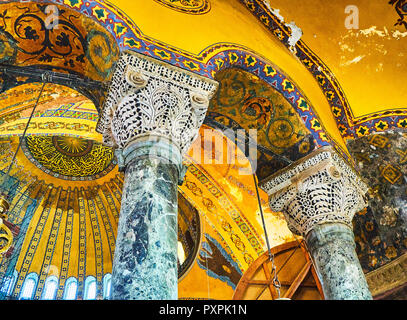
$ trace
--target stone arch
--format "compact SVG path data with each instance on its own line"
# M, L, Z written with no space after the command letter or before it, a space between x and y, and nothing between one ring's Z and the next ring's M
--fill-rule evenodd
M212 57L207 64L215 67L211 75L221 83L216 97L212 100L204 123L220 130L234 129L243 129L247 131L251 128L263 130L264 135L260 139L258 146L257 173L260 180L319 148L337 144L328 135L311 104L295 83L276 66L255 54L245 50L227 50ZM242 94L240 101L231 101L229 108L219 107L219 95L228 95L224 90L224 86L230 79L228 74L234 77L228 90L234 91L233 86L237 86L235 92L229 92L230 96L234 96L235 100L239 94ZM290 137L296 134L298 138L292 139L292 143L273 147L266 133L274 133L276 142L285 136L283 128L291 130L285 130ZM278 100L278 105L282 110L276 113L272 99ZM244 117L244 112L254 112L253 116ZM250 141L250 135L246 134L247 145ZM242 88L248 84L251 88ZM304 139L299 139L299 136L304 136Z
M91 98L97 107L102 103L105 89L103 83L109 79L119 55L119 48L112 34L98 23L85 15L70 8L51 2L8 2L0 4L0 71L1 85L0 92L22 84L39 81L62 84L76 89Z

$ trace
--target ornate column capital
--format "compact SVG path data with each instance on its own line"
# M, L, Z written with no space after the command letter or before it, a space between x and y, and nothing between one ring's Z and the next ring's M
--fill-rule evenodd
M150 136L163 137L177 147L182 155L186 153L198 134L199 129L204 120L210 100L215 93L218 86L217 82L144 55L129 51L125 51L121 55L113 76L100 120L97 126L97 131L103 134L104 144L121 149L125 149L139 139L145 139Z
M276 212L283 212L287 221L289 229L296 234L305 236L317 225L328 223L342 223L352 228L352 220L355 213L367 206L364 196L368 188L351 167L330 147L325 147L318 150L297 162L287 167L284 171L273 175L261 183L260 187L269 194L269 204L271 209Z

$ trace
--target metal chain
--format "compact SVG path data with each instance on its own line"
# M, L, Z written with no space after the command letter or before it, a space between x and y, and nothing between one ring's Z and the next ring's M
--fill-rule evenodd
M266 226L263 212L261 204L260 195L259 193L257 179L255 173L253 173L253 177L257 195L258 203L260 211L263 227L263 228L265 235L268 252L269 258L270 263L271 261L272 268L271 273L272 283L277 292L278 298L276 299L280 299L281 295L280 292L281 284L278 278L278 275L274 259L275 258L273 253L272 253L270 245Z
M2 184L6 184L7 181L10 176L11 169L16 159L17 155L18 152L21 147L21 146L26 135L26 133L32 119L38 105L40 99L42 95L44 88L46 84L46 80L43 76L43 83L38 96L35 104L28 120L21 138L20 138L18 146L15 152L7 171Z

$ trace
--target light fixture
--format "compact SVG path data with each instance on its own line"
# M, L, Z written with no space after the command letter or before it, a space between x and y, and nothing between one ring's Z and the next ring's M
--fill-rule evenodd
M278 273L276 269L276 267L274 259L274 254L272 253L270 245L266 226L263 212L261 204L260 196L258 188L258 184L257 179L255 172L253 172L253 177L257 195L258 204L262 220L262 223L266 241L270 264L271 262L271 283L275 289L277 293L277 298L274 300L292 300L281 296L280 290L281 286L280 282L278 278Z

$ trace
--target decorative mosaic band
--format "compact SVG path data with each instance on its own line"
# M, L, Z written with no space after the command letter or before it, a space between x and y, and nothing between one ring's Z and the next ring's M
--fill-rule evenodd
M402 256L381 267L365 275L371 292L373 296L377 296L385 293L400 286L405 284L407 281L407 254Z

